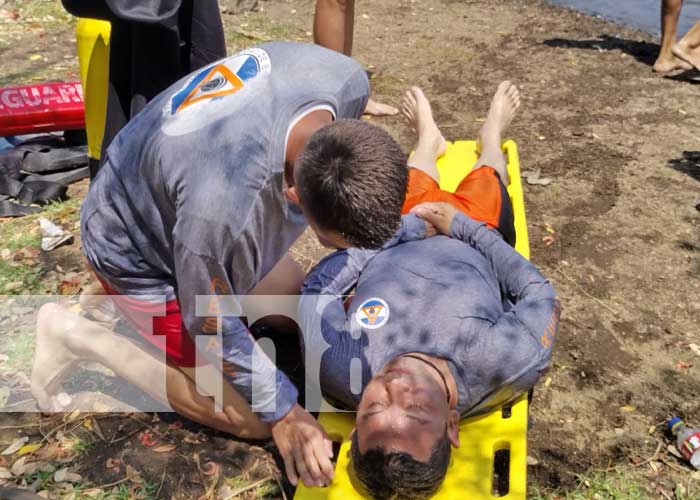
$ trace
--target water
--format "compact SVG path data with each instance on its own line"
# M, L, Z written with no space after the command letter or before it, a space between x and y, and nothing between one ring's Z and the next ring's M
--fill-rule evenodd
M548 0L552 3L575 8L584 12L595 14L632 26L656 35L660 34L660 16L662 0ZM685 0L682 8L678 31L678 37L682 36L694 23L700 20L700 0Z

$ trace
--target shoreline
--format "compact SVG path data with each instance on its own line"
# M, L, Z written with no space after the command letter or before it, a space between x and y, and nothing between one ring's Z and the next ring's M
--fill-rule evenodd
M648 4L634 6L641 10L646 9L654 9L654 15L641 16L628 12L633 6L623 7L623 12L610 6L611 0L599 0L592 6L588 3L581 5L584 0L545 0L551 5L571 9L577 12L613 22L624 27L638 30L651 35L658 41L660 37L661 28L660 21L661 0L645 0ZM700 5L685 3L681 12L678 28L680 34L684 33L700 20Z

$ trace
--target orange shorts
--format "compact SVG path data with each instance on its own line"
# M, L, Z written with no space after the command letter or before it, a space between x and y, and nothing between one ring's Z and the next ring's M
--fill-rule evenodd
M509 244L515 245L515 238L514 219L512 207L507 191L495 169L486 165L471 171L460 183L454 193L440 189L438 182L430 176L421 170L409 167L409 177L406 198L401 212L405 214L417 205L426 202L447 202L462 212L474 219L487 224L490 228L497 229Z

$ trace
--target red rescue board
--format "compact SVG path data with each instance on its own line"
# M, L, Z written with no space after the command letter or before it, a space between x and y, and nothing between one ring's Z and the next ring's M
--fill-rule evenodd
M27 85L18 87L0 88L0 136L6 136L33 133L78 129L84 128L84 106L82 86L79 82L56 82Z

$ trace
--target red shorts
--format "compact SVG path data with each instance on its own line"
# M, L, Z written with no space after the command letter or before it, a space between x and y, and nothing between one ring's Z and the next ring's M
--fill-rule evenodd
M509 244L514 245L515 239L514 218L509 195L498 174L492 167L484 166L471 171L460 183L454 193L440 189L438 182L426 173L419 169L409 168L409 177L406 198L401 212L405 214L417 205L426 202L447 202L462 212L474 219L485 223L490 227L498 230Z
M138 299L134 296L122 295L112 289L106 281L98 277L106 292L112 297L116 307L124 319L146 340L161 351L165 351L167 361L177 366L190 367L196 366L196 348L189 334L184 327L179 304L177 300L170 300L165 303L165 315L163 315L163 305Z

